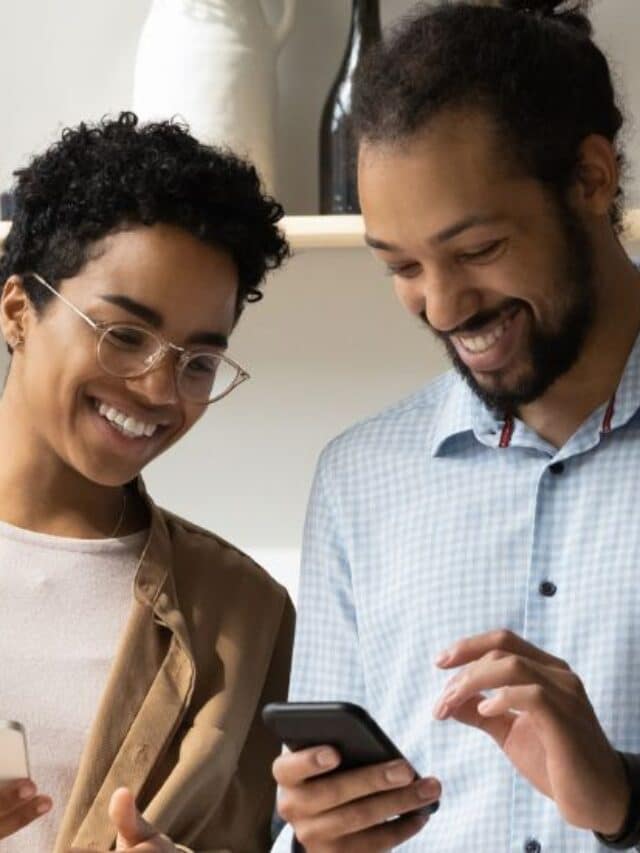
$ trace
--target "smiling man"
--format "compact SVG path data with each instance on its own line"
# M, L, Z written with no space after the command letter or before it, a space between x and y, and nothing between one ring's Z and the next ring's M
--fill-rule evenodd
M0 262L0 326L12 356L0 407L0 436L4 450L0 484L0 719L18 719L27 731L33 777L0 783L0 846L4 852L130 849L146 853L222 850L262 851L268 846L275 789L269 766L279 747L262 726L258 712L266 700L286 695L293 617L287 593L246 556L221 539L155 506L138 477L145 466L174 444L249 376L229 354L229 339L247 302L257 300L266 271L283 263L288 246L277 226L283 209L263 193L252 165L197 142L182 126L169 122L140 126L132 113L114 119L66 130L61 139L17 174L16 213ZM225 453L225 439L211 419L211 455ZM225 484L215 480L210 490L225 490ZM186 479L203 475L195 470L183 473Z
M640 275L620 245L620 116L605 59L593 42L584 4L511 0L500 7L462 3L418 10L370 59L358 86L359 188L368 244L390 273L400 302L443 341L455 368L410 398L348 431L328 446L319 464L307 520L291 697L300 700L346 700L365 705L424 777L417 780L403 763L339 772L340 755L323 745L278 758L273 771L281 786L280 813L291 824L276 849L285 850L294 833L307 851L376 851L398 846L437 851L594 851L640 843L640 669L637 664L640 536L636 515L640 491ZM442 808L428 822L415 811L438 797Z

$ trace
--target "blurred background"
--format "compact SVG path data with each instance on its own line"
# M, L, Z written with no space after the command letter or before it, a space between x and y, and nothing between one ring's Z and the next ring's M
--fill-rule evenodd
M390 282L365 248L311 250L298 253L282 271L268 279L263 303L249 306L232 341L230 354L251 371L252 381L212 408L192 432L147 470L146 481L157 502L220 534L251 554L287 585L295 597L298 559L305 507L316 459L324 444L348 425L413 391L447 366L441 351L416 321L406 316L394 299ZM3 61L0 88L0 189L10 187L12 171L56 138L64 126L131 108L136 48L150 0L2 0L0 7L0 55ZM318 132L321 110L345 51L352 5L346 0L299 0L295 25L279 58L277 133L278 195L289 215L317 213ZM640 208L640 180L634 167L638 159L638 137L632 116L640 114L640 3L636 0L595 0L592 17L598 42L610 59L627 114L628 206ZM382 24L387 25L412 8L411 0L381 0ZM275 20L280 14L281 0L263 0L266 11ZM0 370L7 365L1 352Z

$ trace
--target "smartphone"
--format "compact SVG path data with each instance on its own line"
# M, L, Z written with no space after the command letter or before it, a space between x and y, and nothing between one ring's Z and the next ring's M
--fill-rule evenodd
M13 721L0 720L0 783L30 777L25 731L20 723Z
M335 772L401 759L411 766L400 750L365 710L357 704L345 702L286 702L266 704L261 713L265 723L291 751L314 746L327 745L335 747L341 755L341 763ZM439 803L434 803L422 810L429 815L437 810Z

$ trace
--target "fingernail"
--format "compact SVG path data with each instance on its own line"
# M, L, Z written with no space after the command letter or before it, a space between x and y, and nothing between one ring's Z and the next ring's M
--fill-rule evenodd
M21 785L18 791L18 797L24 800L29 799L35 795L36 791L35 786L29 783L25 783L27 784Z
M450 660L452 656L450 650L444 650L438 654L434 661L437 666L441 666L446 664Z
M434 710L434 715L436 719L440 720L444 720L448 715L450 710L449 705L446 701L441 700L436 706Z
M420 780L417 786L417 793L421 799L429 799L437 796L438 791L438 787L434 780L430 779Z
M388 765L385 771L385 777L390 784L403 783L407 784L412 781L414 774L412 770L403 762L398 762L400 763Z
M36 810L38 814L43 814L49 811L51 807L51 802L47 801L41 801L37 806Z
M319 767L328 768L334 766L338 763L334 752L329 749L324 749L316 753L315 759Z

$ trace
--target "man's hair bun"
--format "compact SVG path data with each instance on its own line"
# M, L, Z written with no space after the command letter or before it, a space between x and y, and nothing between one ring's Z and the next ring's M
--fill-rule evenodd
M548 18L564 24L589 37L592 33L592 26L588 16L590 0L502 0L501 6L509 11L528 13L540 17Z

